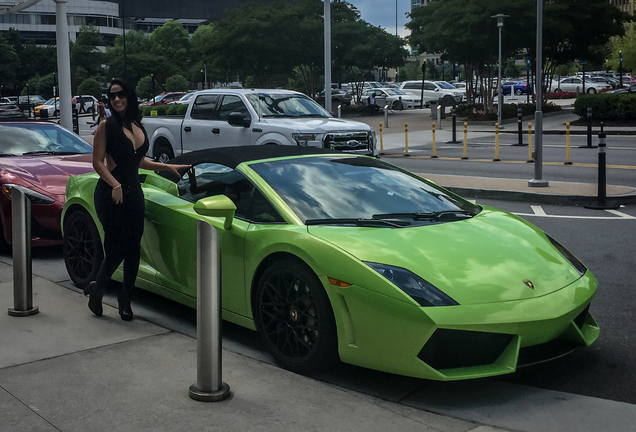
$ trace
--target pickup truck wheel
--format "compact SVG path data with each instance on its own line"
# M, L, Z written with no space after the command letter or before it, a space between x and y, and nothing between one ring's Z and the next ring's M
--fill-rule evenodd
M166 163L167 162L171 159L175 157L171 148L165 145L161 145L158 149L155 155L155 161L162 163Z

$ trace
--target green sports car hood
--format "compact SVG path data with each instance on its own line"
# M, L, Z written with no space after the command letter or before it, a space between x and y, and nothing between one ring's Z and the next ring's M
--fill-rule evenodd
M406 268L434 285L462 305L492 303L540 297L560 289L574 282L581 276L571 263L553 246L542 231L525 221L509 213L492 209L485 209L478 215L470 219L442 223L401 228L382 228L319 226L308 226L309 233L325 240L339 247L363 262L371 262Z

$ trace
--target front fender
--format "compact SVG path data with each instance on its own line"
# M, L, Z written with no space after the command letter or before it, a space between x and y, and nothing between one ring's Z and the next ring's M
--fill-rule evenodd
M271 132L266 132L258 138L254 144L257 145L273 144L280 145L292 145L297 146L296 142L289 138L283 134L278 132L270 131Z

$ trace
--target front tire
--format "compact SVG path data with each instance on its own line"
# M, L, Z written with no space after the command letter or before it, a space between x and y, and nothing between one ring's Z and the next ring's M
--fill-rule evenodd
M271 264L259 279L253 299L253 310L256 326L267 347L278 363L289 370L300 373L304 373L329 366L337 362L337 335L335 321L330 302L317 276L302 262L291 259L284 259Z
M587 91L588 94L594 94L596 93L596 89L594 88L589 88Z
M87 212L83 210L79 210L72 213L64 222L63 255L64 261L67 271L73 282L79 288L84 289L90 282L94 281L96 277L104 257L101 241L97 227Z
M396 100L394 101L393 101L391 109L394 111L399 111L403 110L403 105L401 101L397 100Z

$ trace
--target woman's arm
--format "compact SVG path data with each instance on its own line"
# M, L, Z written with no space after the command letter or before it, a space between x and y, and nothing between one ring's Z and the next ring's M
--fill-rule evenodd
M172 172L181 177L181 175L179 172L180 169L190 168L190 165L181 165L160 163L147 158L143 158L140 163L140 168L155 171L167 170Z
M95 170L102 179L113 188L112 193L112 198L116 205L123 201L123 193L121 189L121 185L112 175L105 164L106 154L106 135L105 130L106 126L106 122L101 122L98 126L94 136L92 164Z

